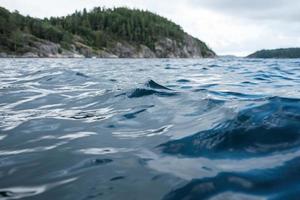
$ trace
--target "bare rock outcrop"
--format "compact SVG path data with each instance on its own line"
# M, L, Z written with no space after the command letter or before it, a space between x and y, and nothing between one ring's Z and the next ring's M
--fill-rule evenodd
M58 44L48 41L40 39L36 39L32 41L30 46L26 46L27 52L20 54L15 54L11 55L6 53L0 53L0 57L4 58L7 57L38 58L38 57L47 58L205 58L216 57L215 53L208 48L199 40L187 34L186 34L182 41L178 41L167 38L162 38L156 42L153 49L151 49L147 46L140 44L132 44L128 42L124 41L119 41L117 42L109 48L103 49L95 49L85 44L79 40L73 42L68 49L67 49Z

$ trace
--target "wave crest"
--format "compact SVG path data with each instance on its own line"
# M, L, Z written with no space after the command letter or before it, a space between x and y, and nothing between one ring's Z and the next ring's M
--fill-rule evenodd
M244 109L238 113L234 119L228 120L209 130L199 132L194 135L160 145L164 153L173 154L178 154L190 156L215 156L219 157L238 155L256 156L285 150L296 147L300 144L300 100L294 99L277 98L270 98L265 104Z
M128 96L130 98L138 98L147 96L151 95L164 96L172 96L176 95L176 93L170 89L166 87L159 84L152 80L149 80L148 82L144 84L144 88L137 88L132 91Z

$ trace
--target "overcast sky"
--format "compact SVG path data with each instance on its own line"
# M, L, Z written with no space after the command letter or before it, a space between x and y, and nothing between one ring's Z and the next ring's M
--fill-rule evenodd
M185 31L207 43L214 51L221 55L233 54L236 55L246 55L260 49L268 48L291 47L300 47L300 0L0 0L0 5L11 10L17 10L26 15L37 17L62 16L84 8L90 9L96 6L116 7L121 6L126 6L132 8L137 8L146 9L168 18L182 26Z

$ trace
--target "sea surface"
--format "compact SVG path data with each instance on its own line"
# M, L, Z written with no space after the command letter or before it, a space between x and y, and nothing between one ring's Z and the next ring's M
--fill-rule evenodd
M51 200L154 200L245 199L249 200L264 199L300 199L300 60L282 60L238 59L221 58L200 60L180 59L145 60L121 59L0 59L0 200L18 199Z

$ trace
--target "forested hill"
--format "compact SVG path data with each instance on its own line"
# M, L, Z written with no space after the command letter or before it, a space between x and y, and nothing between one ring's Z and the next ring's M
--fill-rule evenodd
M300 58L300 48L285 48L287 49L282 49L264 50L258 51L248 56L250 58Z
M189 35L183 31L181 27L166 19L150 12L139 10L133 10L126 8L117 8L113 9L95 8L88 12L85 8L84 10L65 17L52 17L49 19L38 19L27 16L23 16L16 11L12 13L5 9L0 7L0 57L12 56L33 57L124 57L134 58L135 57L146 58L157 57L214 57L215 53L207 47L205 43Z

